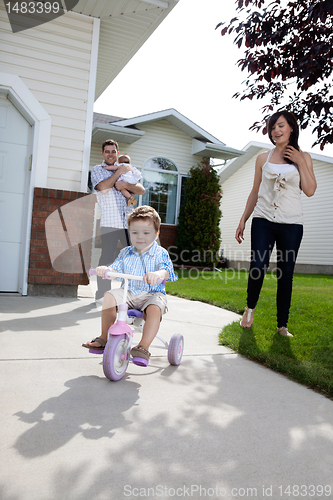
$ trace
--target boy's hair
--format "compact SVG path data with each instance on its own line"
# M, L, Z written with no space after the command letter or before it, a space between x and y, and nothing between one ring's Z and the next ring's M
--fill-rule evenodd
M149 220L153 222L154 228L158 233L160 229L161 220L159 215L155 209L149 206L147 206L143 205L143 206L138 207L131 212L128 217L128 227L133 221L148 220Z
M116 148L118 152L119 150L118 143L115 141L111 139L109 139L105 141L102 145L102 152L104 152L104 150L105 146L112 145L114 145Z

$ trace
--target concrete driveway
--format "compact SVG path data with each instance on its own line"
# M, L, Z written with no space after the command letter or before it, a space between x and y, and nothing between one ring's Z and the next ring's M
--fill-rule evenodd
M1 324L1 447L0 500L95 500L194 498L232 499L247 498L333 498L333 402L320 395L218 345L218 334L223 326L240 318L236 314L205 304L169 296L169 312L163 319L160 332L168 340L173 333L183 333L185 340L184 356L179 368L169 365L164 351L154 350L148 369L130 365L122 381L111 382L103 376L101 356L89 354L80 344L99 333L100 309L96 307L90 287L81 287L81 297L76 299L0 296Z

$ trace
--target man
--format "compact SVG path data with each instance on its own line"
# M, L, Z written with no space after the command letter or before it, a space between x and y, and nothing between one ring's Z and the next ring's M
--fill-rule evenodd
M103 143L102 148L103 163L94 167L92 171L91 178L93 188L97 191L97 199L101 214L101 233L102 251L99 262L99 266L104 265L108 266L115 260L118 240L120 240L123 247L130 245L127 228L127 217L128 213L127 200L119 190L126 189L135 194L144 194L146 189L139 183L134 185L117 179L122 175L131 170L129 166L125 164L121 165L116 171L109 171L105 167L112 165L116 162L119 154L119 148L116 141L109 139ZM111 282L98 277L97 282L98 288L95 297L95 301L102 301L105 292L111 288Z

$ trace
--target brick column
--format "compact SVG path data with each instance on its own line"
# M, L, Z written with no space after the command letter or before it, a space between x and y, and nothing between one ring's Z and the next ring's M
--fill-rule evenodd
M177 226L171 225L162 224L160 228L160 233L159 237L160 241L160 245L168 250L169 246L174 246L176 241L177 235Z
M84 193L43 188L35 188L33 206L28 279L28 295L39 295L77 297L77 285L87 285L89 281L86 272L90 266L94 216L94 210L96 199L95 195ZM50 215L47 224L47 238L45 222Z

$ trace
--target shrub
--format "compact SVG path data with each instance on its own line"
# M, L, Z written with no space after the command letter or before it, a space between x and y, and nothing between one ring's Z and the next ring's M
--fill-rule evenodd
M200 266L208 267L215 266L219 259L219 251L221 238L220 225L219 227L221 217L220 202L222 195L218 175L211 164L209 158L203 158L200 164L196 167L191 167L190 174L185 189L185 202L180 211L178 223L178 237L176 242L178 259L177 264Z

